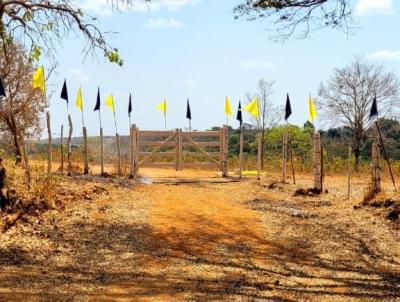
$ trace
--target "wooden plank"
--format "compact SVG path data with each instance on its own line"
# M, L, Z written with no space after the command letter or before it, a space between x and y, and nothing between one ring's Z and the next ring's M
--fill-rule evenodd
M183 147L220 147L220 142L213 141L209 142L201 142L193 141L193 140L189 142L183 142ZM186 137L189 139L189 137L185 136Z
M161 145L163 146L161 147L175 147L177 142L169 141L165 143L163 142L165 141L139 141L138 143L140 147L157 147ZM175 134L174 135L175 137Z
M220 132L218 131L204 131L202 132L183 132L183 135L192 137L220 137Z
M170 136L163 142L155 148L152 150L152 154L150 154L143 158L141 162L139 163L143 163L144 162L154 154L155 154L163 147L170 143L171 139L172 141L176 135L176 134L174 131L173 134Z
M192 140L190 137L184 136L188 141L189 139L190 146L197 148L200 152L204 154L204 156L208 158L209 160L218 164L218 163L214 158L209 155L209 153L202 148L201 144L198 143ZM185 145L185 143L182 144Z
M158 153L150 152L138 152L138 155L141 156L147 156L155 154L154 155L154 156L159 157L173 157L177 154L174 152L156 152Z
M148 137L167 137L175 133L174 131L152 131L141 130L138 132L138 136L139 138Z

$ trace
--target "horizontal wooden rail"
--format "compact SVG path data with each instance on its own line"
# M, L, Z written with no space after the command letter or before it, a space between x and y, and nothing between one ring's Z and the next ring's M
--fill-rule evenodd
M201 147L220 147L220 142L211 141L209 142L197 142L196 140L195 144L192 142L183 142L183 147L197 147L195 146Z
M220 132L218 131L206 131L204 132L182 132L183 135L193 137L220 137Z
M141 130L138 132L138 136L139 138L144 137L165 137L170 136L176 133L174 132L176 131L145 131Z
M154 157L168 157L175 156L176 153L174 152L156 152L158 153L154 154ZM153 155L153 152L138 152L139 157L140 156L144 156Z
M173 141L170 141L163 144L163 141L139 141L138 143L140 147L153 146L158 146L162 145L162 147L175 147L176 145L177 144Z

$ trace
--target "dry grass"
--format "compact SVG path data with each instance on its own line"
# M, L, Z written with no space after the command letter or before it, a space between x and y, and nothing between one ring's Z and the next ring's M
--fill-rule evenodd
M387 214L370 207L354 210L353 205L361 202L368 185L368 177L353 177L352 201L347 201L346 177L328 176L325 183L329 193L314 197L292 197L295 189L311 186L311 178L308 174L298 175L298 185L285 184L269 189L267 184L280 179L279 175L269 174L259 182L247 177L241 182L221 182L218 173L212 171L188 170L179 173L171 170L143 169L141 174L154 183L150 185L139 184L135 185L87 181L83 179L59 178L56 200L63 201L63 207L49 211L38 217L28 217L0 237L0 300L20 300L29 297L30 301L56 300L71 301L314 301L322 302L341 301L393 302L400 301L400 249L398 224L385 219ZM387 197L398 198L386 181L384 186ZM191 179L191 183L182 183L181 179Z

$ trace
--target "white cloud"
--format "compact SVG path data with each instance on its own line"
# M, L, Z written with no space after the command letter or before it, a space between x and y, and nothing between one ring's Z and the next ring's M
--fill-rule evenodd
M379 50L369 55L368 58L374 60L400 60L400 51L383 50Z
M78 68L73 68L69 70L69 72L72 76L77 82L88 82L90 79L90 77L82 70Z
M272 69L275 67L274 64L270 63L271 62L267 62L252 60L249 60L242 62L241 65L243 68L253 69L260 68L268 69Z
M385 14L385 15L394 13L394 9L393 0L358 0L355 9L356 14L360 16L365 16L381 14Z
M112 15L113 9L115 10L137 12L157 11L159 10L166 9L172 11L178 10L186 6L193 5L201 2L203 0L153 0L149 3L145 3L143 0L134 2L131 6L121 5L113 8L111 5L110 0L91 0L77 0L77 3L83 10L96 15L103 16L108 16Z
M146 26L148 28L154 29L166 27L173 28L178 28L183 26L184 24L177 20L173 18L169 19L161 18L154 19L152 18L147 21Z

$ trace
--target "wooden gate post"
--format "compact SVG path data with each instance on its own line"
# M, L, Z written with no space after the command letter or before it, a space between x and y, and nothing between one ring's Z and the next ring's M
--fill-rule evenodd
M84 173L85 175L89 174L88 154L88 143L87 132L87 128L85 127L83 127L83 132L84 148L83 152L84 158Z
M224 125L221 131L221 138L222 136L221 143L222 156L221 160L222 172L222 177L228 177L228 126L226 125Z
M61 161L60 172L63 173L64 173L64 154L63 137L63 132L64 128L62 124L61 126L61 130L60 147L60 151Z
M282 154L282 183L285 183L286 181L287 162L288 146L288 134L285 128L285 131L283 135Z
M317 191L322 191L322 155L321 148L320 133L316 132L318 133L314 133L313 140L313 146L314 144L313 153L313 167L314 185L314 189L319 190Z
M373 143L372 146L372 171L371 169L372 175L372 190L374 194L380 193L381 191L381 174L380 157L380 153L379 146L377 143Z
M47 171L49 175L52 173L52 140L51 127L50 118L50 114L48 111L46 114L47 127L48 131L48 147L47 151L48 153L48 162Z
M103 133L103 129L101 126L100 131L100 154L101 170L101 176L103 176L105 175L104 166L104 148Z

